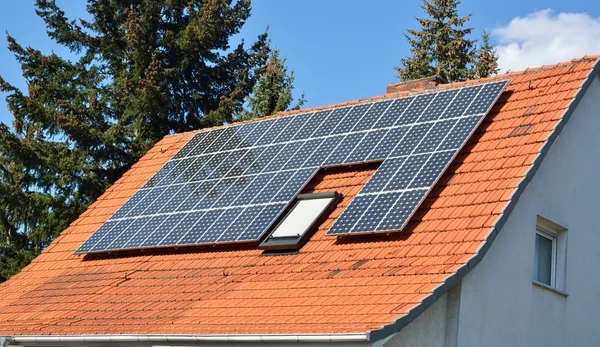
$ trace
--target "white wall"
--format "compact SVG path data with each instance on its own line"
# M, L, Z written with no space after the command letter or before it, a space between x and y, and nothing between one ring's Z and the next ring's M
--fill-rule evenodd
M461 299L461 284L459 283L443 295L432 305L405 328L391 337L379 344L375 343L374 347L381 345L384 347L407 346L429 347L431 346L456 347L460 299Z
M458 346L600 346L600 78L596 77L547 155L482 261L463 279L459 320ZM536 219L537 214L567 228L566 281L566 296L532 284Z

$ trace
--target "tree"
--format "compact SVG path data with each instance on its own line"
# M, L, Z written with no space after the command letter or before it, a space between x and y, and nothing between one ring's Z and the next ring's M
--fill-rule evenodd
M464 27L470 16L459 17L457 9L459 0L424 0L421 6L429 18L416 18L422 30L408 30L408 35L405 35L411 47L411 56L401 59L401 66L395 68L399 78L403 81L437 75L445 82L461 81L473 76L472 65L475 61L475 41L467 38L473 29Z
M478 48L476 56L476 60L474 68L475 77L480 78L484 78L489 77L498 73L499 72L498 63L498 55L495 49L489 42L489 34L484 29L482 36L482 45Z
M257 83L247 101L248 107L237 116L240 120L258 117L264 117L282 111L289 110L293 100L293 93L294 71L288 72L285 57L280 57L280 53L278 49L273 49L270 54L268 61L260 71ZM291 109L298 109L305 103L304 92L300 98Z
M248 47L243 41L232 48L229 39L238 33L250 14L250 0L163 0L149 1L127 0L88 0L87 8L92 20L71 21L53 0L36 0L36 12L45 22L49 37L72 52L76 58L68 60L55 54L44 55L37 49L20 46L14 38L7 34L8 46L20 64L28 86L28 91L22 91L0 78L0 91L7 93L7 104L14 118L13 128L0 123L0 255L12 257L0 263L0 280L12 274L42 249L164 135L232 122L256 84L260 69L266 62L270 51L266 32Z

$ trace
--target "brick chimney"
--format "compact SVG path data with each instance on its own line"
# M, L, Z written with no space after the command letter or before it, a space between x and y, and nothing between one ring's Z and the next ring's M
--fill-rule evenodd
M424 78L397 83L388 85L385 93L392 93L401 92L414 91L428 89L435 89L439 85L443 83L438 76L432 76Z

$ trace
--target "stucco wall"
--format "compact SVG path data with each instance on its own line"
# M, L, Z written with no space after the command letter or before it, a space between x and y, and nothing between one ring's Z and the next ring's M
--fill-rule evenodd
M459 282L455 287L451 288L450 291L441 296L436 302L420 315L404 329L379 344L375 343L374 347L381 345L385 347L406 346L412 346L427 347L432 346L456 347L459 308L461 296L461 285Z
M462 280L462 287L458 337L458 346L600 346L600 225L598 221L600 214L600 78L596 77L568 122L543 161L483 260ZM566 281L565 296L532 284L536 219L538 214L567 228Z

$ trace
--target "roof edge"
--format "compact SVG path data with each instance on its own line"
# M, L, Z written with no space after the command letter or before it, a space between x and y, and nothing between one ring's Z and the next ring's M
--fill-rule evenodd
M163 335L159 334L145 335L118 335L114 334L106 335L61 335L53 336L41 335L19 336L10 336L0 337L0 342L4 342L0 346L4 346L8 343L26 343L47 344L65 343L78 344L86 342L91 343L103 343L112 342L127 343L150 342L178 342L182 343L201 342L216 342L255 343L266 342L295 343L318 342L322 343L333 342L368 342L367 334L361 333L351 333L349 334L337 334L321 335L317 334L289 335L282 334L248 335Z
M381 327L368 333L369 341L373 342L379 340L387 338L401 330L413 321L436 301L440 297L447 292L478 264L483 258L511 213L525 189L539 168L543 160L569 120L580 101L596 76L600 76L600 56L596 57L585 57L579 60L586 59L595 58L595 62L576 94L568 106L554 130L549 136L527 173L518 185L510 200L505 206L495 223L476 254L472 256L470 260L453 274L444 280L444 282L405 315L399 318L393 323Z

